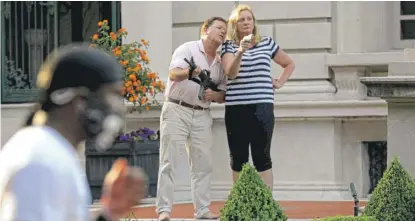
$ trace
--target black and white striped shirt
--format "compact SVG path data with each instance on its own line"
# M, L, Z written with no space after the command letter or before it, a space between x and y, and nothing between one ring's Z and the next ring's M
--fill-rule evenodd
M274 103L274 91L272 83L271 70L271 63L279 48L279 47L271 37L263 37L257 45L247 50L242 56L239 73L235 79L228 79L225 101L225 105L239 105L263 103ZM222 46L222 56L227 53L235 54L239 47L232 41L226 41Z

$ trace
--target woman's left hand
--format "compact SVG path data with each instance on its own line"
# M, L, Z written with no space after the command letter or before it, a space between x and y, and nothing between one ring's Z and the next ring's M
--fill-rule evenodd
M283 84L277 79L273 79L273 88L275 89L279 89L283 87Z

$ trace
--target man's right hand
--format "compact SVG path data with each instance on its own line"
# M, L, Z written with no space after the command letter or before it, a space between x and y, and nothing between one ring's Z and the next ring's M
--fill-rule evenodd
M195 70L194 69L192 73L189 73L193 76L191 77L195 77L199 76L200 72L201 74L201 68L198 66ZM188 67L187 69L188 73L190 71Z

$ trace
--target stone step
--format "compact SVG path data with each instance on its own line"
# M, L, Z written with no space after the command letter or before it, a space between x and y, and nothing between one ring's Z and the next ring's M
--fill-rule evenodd
M311 220L315 217L326 217L339 215L352 216L353 214L353 201L279 201L280 205L291 221L301 221ZM157 221L157 214L155 213L155 209L153 199L149 199L138 206L133 207L130 211L132 215L126 215L125 217L132 218L136 219L125 219L125 221L152 220ZM175 202L173 207L172 220L193 220L193 206L191 202ZM218 213L224 204L224 201L213 201L211 206L212 212ZM93 204L89 210L93 213L101 206L98 204ZM366 203L365 201L359 203L359 213L361 213Z

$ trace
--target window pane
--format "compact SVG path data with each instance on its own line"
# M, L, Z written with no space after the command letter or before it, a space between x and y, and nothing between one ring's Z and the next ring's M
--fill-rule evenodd
M401 40L414 39L415 39L415 20L401 20L400 25L401 23Z
M2 103L14 103L31 102L35 101L37 96L36 89L36 77L41 65L47 54L53 50L56 46L56 31L55 27L57 18L56 9L56 1L5 1L0 3L2 4L2 25L1 29L2 51L1 83Z
M409 1L404 1L406 2L401 1L400 3L401 9L401 15L415 15L415 2Z

